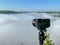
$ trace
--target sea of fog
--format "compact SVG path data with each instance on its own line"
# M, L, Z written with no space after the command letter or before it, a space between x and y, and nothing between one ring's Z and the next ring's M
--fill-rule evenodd
M44 13L23 13L21 14L0 14L0 45L39 45L38 35L38 31L34 26L33 28L32 21L34 18L49 18L51 21L51 26L47 29L47 33L51 34L50 35L51 41L52 39L55 44L56 45L60 45L60 18L58 17L54 17L53 15Z

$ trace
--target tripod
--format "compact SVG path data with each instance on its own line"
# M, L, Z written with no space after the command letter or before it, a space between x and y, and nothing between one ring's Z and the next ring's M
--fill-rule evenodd
M43 45L44 41L46 38L45 33L44 32L48 31L46 29L42 30L43 29L39 30L39 44L42 45Z

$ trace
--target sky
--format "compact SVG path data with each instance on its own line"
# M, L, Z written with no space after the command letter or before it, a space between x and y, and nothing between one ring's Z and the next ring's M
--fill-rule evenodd
M9 9L14 10L55 10L59 11L60 9L60 0L0 0L0 10L8 9L9 11Z

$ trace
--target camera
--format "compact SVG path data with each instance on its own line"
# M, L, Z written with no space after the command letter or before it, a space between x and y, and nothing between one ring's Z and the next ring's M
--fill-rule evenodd
M35 28L36 26L38 30L39 29L40 31L40 29L43 30L49 27L50 27L50 19L33 19L32 24Z

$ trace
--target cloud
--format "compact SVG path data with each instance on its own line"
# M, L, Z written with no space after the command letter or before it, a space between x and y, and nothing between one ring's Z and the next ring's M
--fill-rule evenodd
M0 14L0 45L15 45L19 44L30 45L38 45L39 43L38 36L38 32L36 28L32 26L32 20L35 18L50 18L51 20L51 26L48 31L48 33L52 34L50 35L51 37L52 40L53 38L53 42L54 40L56 44L59 44L60 41L58 40L59 38L59 32L60 26L59 28L60 23L59 25L60 21L59 18L56 18L48 14L44 13L40 14L34 13L30 13L26 14L22 14L8 15ZM56 37L56 38L55 39L55 37ZM56 41L57 41L57 42L56 43Z

